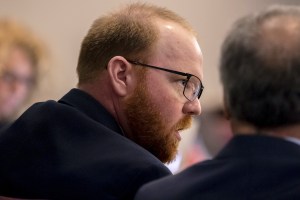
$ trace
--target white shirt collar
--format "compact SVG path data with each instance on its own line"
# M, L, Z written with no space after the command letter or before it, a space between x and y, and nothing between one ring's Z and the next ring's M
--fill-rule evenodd
M300 145L300 139L298 138L288 136L283 138L285 139L296 144Z

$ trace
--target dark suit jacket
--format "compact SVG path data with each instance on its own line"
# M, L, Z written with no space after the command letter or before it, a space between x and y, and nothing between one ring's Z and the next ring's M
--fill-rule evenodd
M214 159L199 163L173 176L167 177L161 179L147 184L140 189L135 199L138 200L198 200L277 200L300 200L300 146L294 143L278 138L263 136L235 136L229 143Z
M27 198L62 199L132 199L137 189L143 184L150 181L170 174L170 172L156 157L135 143L123 136L122 131L114 119L97 101L87 94L77 89L73 89L58 102L50 101L35 104L30 108L4 132L0 134L0 196L9 196Z
M5 128L9 125L9 123L1 122L0 123L0 131Z

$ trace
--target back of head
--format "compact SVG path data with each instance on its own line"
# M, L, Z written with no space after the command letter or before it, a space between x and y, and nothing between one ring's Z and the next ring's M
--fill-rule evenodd
M80 54L78 62L77 71L79 79L79 84L93 81L96 77L98 72L100 72L105 69L108 62L111 58L118 55L130 59L128 58L138 57L142 61L146 62L153 48L155 43L158 39L158 30L155 24L155 19L160 19L174 22L179 24L185 28L192 31L192 29L186 21L175 13L167 9L157 6L139 3L133 3L135 4L130 4L116 11L101 17L95 20L88 33L82 42Z
M273 6L259 13L247 16L237 21L223 43L220 67L221 78L224 88L225 102L231 117L237 120L249 123L260 128L274 128L283 126L296 124L300 122L300 18L300 7L292 6Z

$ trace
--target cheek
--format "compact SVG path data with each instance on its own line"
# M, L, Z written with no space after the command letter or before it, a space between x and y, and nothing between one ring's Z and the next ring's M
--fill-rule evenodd
M11 92L10 86L8 84L4 83L0 80L0 98L3 98L7 96L11 93L10 90Z
M183 114L182 111L183 105L178 99L176 95L174 95L174 91L173 93L170 88L165 87L162 86L156 87L149 88L150 99L154 106L155 104L159 112L163 118L162 120L166 123L168 127L171 127L181 119Z

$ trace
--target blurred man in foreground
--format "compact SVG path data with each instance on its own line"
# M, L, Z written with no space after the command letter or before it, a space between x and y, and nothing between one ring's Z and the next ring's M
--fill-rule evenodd
M229 33L222 48L220 71L224 91L225 109L235 135L214 159L201 162L174 176L151 182L140 189L136 197L137 200L168 199L199 199L203 200L232 199L251 199L261 200L270 199L275 200L300 199L300 77L300 7L277 6L270 8L259 13L247 16L237 21L233 28Z

